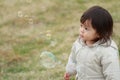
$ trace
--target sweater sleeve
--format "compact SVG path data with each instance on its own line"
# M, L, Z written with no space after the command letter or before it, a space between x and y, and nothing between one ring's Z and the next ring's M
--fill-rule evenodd
M75 52L75 47L74 44L71 50L70 56L69 57L68 62L66 66L66 72L70 74L68 75L72 75L76 74L76 65Z
M105 78L105 80L120 80L120 67L119 58L118 51L117 50L112 48L113 49L108 49L104 51L106 52L102 54L104 55L102 58L101 62L102 66L103 74Z

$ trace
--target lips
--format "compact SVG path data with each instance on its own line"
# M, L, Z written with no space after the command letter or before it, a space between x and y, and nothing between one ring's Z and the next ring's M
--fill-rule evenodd
M84 37L81 33L80 36L82 39Z

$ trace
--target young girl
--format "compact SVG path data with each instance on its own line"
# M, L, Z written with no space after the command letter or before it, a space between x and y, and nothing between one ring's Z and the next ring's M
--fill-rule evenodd
M70 76L75 75L76 75L76 80L120 80L120 70L119 57L118 49L115 43L111 38L111 37L113 30L113 21L111 16L108 11L101 7L97 6L93 6L83 13L80 20L81 24L80 31L80 37L74 42L71 53L69 57L69 59L66 68L66 72L64 76L64 79L66 80L70 80Z

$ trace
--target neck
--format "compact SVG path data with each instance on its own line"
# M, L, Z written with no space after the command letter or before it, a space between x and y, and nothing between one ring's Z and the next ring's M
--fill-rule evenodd
M97 39L89 41L85 41L86 45L91 46L100 39L98 37Z
M85 41L85 42L87 46L91 46L96 42L94 41Z

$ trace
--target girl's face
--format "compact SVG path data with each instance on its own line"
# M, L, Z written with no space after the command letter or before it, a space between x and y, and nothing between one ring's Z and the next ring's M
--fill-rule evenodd
M99 38L99 36L94 28L92 27L91 22L90 20L87 20L83 23L85 24L81 24L80 31L80 37L84 42L85 40L86 45L88 42L88 44L92 44L96 42L94 41Z

